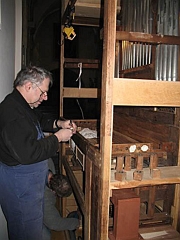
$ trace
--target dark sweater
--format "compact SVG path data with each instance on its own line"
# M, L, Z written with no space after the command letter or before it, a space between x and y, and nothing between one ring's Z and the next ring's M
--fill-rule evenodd
M46 186L45 188L44 199L44 225L50 230L60 231L65 230L75 230L79 225L79 220L76 218L72 218L62 217L56 207L56 197L54 193ZM55 174L55 169L54 164L52 159L48 159L48 166L51 171ZM45 237L45 231L44 233L44 239L48 239L48 236Z
M18 91L14 90L11 94L7 95L0 105L0 161L8 165L13 166L20 164L30 164L42 161L46 159L55 155L58 150L59 146L58 140L56 136L52 134L52 135L42 139L37 140L38 133L37 131L38 121L39 121L41 128L44 132L53 132L53 123L55 119L47 119L41 114L39 114L37 109L31 109L29 105Z

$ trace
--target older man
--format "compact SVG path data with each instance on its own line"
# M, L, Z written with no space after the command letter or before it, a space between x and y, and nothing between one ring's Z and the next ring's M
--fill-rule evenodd
M76 131L76 125L73 123L70 124L70 120L64 121L53 119L48 119L43 116L40 117L36 108L44 101L48 100L48 91L53 82L51 73L42 68L31 66L20 71L17 76L14 82L14 91L7 96L0 105L0 193L0 203L8 225L9 240L42 240L43 212L43 207L44 187L48 168L46 159L56 154L59 148L59 142L68 141ZM44 138L43 131L53 132L56 127L62 128L48 137Z

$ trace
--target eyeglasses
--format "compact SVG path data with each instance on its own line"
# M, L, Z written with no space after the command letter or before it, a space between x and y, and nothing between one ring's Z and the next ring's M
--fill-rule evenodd
M45 98L47 95L47 91L42 91L42 89L35 83L34 83L41 92L40 97L44 96Z

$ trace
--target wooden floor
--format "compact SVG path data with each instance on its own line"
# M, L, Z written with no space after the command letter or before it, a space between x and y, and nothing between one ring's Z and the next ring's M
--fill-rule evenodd
M52 236L51 240L66 240L65 234L64 231L59 232L53 231L52 232Z
M52 236L51 240L70 240L68 236L65 231L61 231L57 232L58 231L52 231ZM77 231L76 237L77 235L77 240L79 236L82 237L82 230L80 229L75 231Z

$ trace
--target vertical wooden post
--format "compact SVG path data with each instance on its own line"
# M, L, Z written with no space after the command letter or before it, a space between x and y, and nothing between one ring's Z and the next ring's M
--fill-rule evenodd
M126 155L125 158L125 165L124 170L126 171L130 171L131 169L131 156L130 155Z
M100 142L100 151L102 163L101 170L101 193L102 191L100 202L100 209L98 209L100 216L100 230L99 228L100 235L98 240L107 240L108 238L109 208L109 201L110 193L109 189L110 183L111 154L112 148L112 142L113 120L113 106L112 101L113 85L115 66L115 52L116 30L116 22L117 4L117 0L104 0L104 27L103 31L104 35L103 40L103 50L102 73L102 80L101 99L104 101L101 101L101 111Z
M150 173L152 178L160 178L160 169L157 168L158 164L158 157L157 153L154 153L150 155L150 164L149 169L150 167Z
M117 172L122 171L123 171L124 160L124 156L119 156L117 157L116 170Z
M156 186L153 186L149 188L149 196L148 207L148 211L147 213L148 217L153 217L155 209L155 198L156 194L155 196L156 192Z
M124 181L126 178L126 172L124 172L124 156L118 156L117 159L116 170L115 175L115 179L119 181Z

